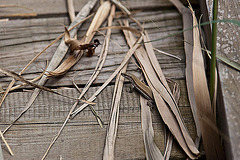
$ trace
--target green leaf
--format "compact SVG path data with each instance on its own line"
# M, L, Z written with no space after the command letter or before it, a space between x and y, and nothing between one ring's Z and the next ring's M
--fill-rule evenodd
M229 59L221 56L220 55L216 55L216 57L226 64L239 71L240 71L240 64Z

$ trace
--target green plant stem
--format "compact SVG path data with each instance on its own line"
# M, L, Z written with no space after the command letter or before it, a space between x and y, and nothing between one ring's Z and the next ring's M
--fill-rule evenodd
M212 50L210 66L210 93L211 101L213 100L215 89L215 78L216 74L215 76L216 62L216 50L217 34L217 23L213 23L212 26ZM218 0L214 0L213 3L213 21L216 20L217 20L218 6Z

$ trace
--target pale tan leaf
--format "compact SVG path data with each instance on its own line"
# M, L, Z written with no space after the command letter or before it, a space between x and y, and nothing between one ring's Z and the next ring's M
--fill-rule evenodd
M192 59L193 55L192 53L193 51L193 46L190 44L185 42L193 42L193 32L192 30L188 30L183 33L185 43L184 44L185 53L186 57L186 68L185 73L186 77L186 81L188 96L195 123L197 134L195 141L196 146L199 147L201 138L201 134L199 120L198 121L196 102L195 97L193 93L194 93L193 80ZM191 28L193 25L192 18L193 20L192 15L190 9L185 7L179 0L168 0L171 1L173 3L182 15L183 23L183 30L188 29L186 28Z
M110 11L111 7L111 3L109 1L105 1L98 9L97 13L95 15L89 28L88 29L87 33L86 34L86 41L84 42L88 43L90 42L95 34L94 30L98 30L99 26L100 27L107 17Z
M219 132L216 124L216 120L213 111L211 107L211 103L208 89L206 76L203 58L201 48L199 33L198 27L194 27L196 28L193 28L193 40L194 44L193 49L193 60L192 64L193 74L193 78L194 94L196 102L197 108L197 113L199 120L202 136L205 151L207 159L216 159L220 160L225 158L223 147L221 143L220 138ZM194 26L198 25L197 20L194 13L192 9L191 8L193 19L193 26Z

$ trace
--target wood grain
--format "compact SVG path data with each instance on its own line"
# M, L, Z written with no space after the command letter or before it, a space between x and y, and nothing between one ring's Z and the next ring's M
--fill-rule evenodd
M13 150L15 156L11 158L3 147L3 153L5 158L10 159L28 159L41 157L53 136L55 135L66 117L73 101L52 94L47 92L41 92L39 96L33 105L23 117L4 136ZM106 131L106 126L109 118L112 94L114 86L108 86L97 99L95 108L98 113L104 122L105 129L99 127L95 118L92 114L89 108L87 108L77 116L77 117L70 121L57 142L54 146L47 158L50 159L59 159L60 153L67 159L73 159L80 156L83 160L86 155L90 159L101 159L100 155L102 155L104 143L104 138ZM128 92L129 84L124 85L123 93L120 104L120 113L119 126L116 145L116 159L144 159L143 141L142 136L140 118L140 111L139 96L136 92L130 93ZM32 92L16 92L10 94L2 107L0 114L0 128L3 129L20 113ZM158 114L157 110L153 108L152 113L156 142L162 151L164 146L163 123ZM182 96L179 103L180 110L184 118L184 121L190 132L191 136L195 137L195 130L192 119L192 115L188 103L185 102L186 97ZM74 89L68 88L70 89L60 89L57 91L70 96L77 96L78 92ZM178 149L178 145L175 144L173 151L172 157L179 158L185 157L182 151ZM184 80L178 81L180 85L182 95L186 94ZM91 87L87 95L88 97L97 90L97 87ZM62 150L66 150L66 152L60 151ZM139 141L138 145L135 144Z
M5 8L1 8L0 17L8 17L17 13L25 14L34 13L32 12L37 13L38 16L59 16L64 14L67 15L67 10L66 1L64 0L47 0L49 1L41 0L37 1L21 0L16 1L14 0L1 0L1 5L17 5L26 7L31 9L32 10L27 10L22 8L12 7ZM161 0L161 3L160 1L152 0L145 1L145 0L131 0L126 1L123 1L123 4L127 6L131 9L147 9L160 8L172 6L172 4L166 0ZM79 1L75 0L74 2L75 12L79 12L80 10L87 1L88 0L83 0ZM191 0L192 5L193 4L198 4L197 0ZM186 0L180 0L185 3L186 5ZM147 8L145 7L148 6Z

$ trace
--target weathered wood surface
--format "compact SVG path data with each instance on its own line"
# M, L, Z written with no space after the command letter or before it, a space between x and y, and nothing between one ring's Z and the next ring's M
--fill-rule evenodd
M239 159L240 155L240 107L239 109L240 103L240 87L239 89L240 83L240 72L230 67L219 60L217 64L219 76L219 79L221 87L220 92L223 103L220 105L221 121L222 126L226 138L224 139L225 143L225 148L227 153L228 159L235 160ZM240 40L239 32L239 28L235 25L228 23L218 23L217 42L217 54L218 54L235 62L240 63L240 53L239 55L240 48L239 44ZM220 19L231 19L240 20L240 9L239 11L240 2L235 0L229 1L219 0L218 17ZM212 0L207 0L208 8L211 19L212 7Z
M7 17L15 15L17 13L22 14L37 13L38 16L59 16L64 14L67 15L67 9L66 0L57 0L59 1L54 0L50 0L46 1L42 0L38 1L20 0L16 1L17 0L1 0L0 5L16 5L23 6L28 8L28 10L23 8L11 7L5 8L1 8L0 17ZM167 0L163 0L159 1L155 0L147 0L149 1L143 0L130 0L126 1L122 1L122 3L131 9L150 9L162 7L168 7L173 5ZM74 5L75 9L76 12L81 11L80 10L87 1L88 0L81 0L79 1L74 1ZM198 0L191 0L192 5L193 4L198 4ZM181 0L182 2L186 4L187 3L185 0Z
M34 9L40 16L39 17L24 19L15 19L5 22L0 22L0 65L15 72L19 72L33 57L60 34L64 31L62 24L69 25L69 18L67 17L66 2L62 0L38 1L34 2L22 0L16 4L26 6ZM41 92L34 104L14 126L6 133L5 137L16 155L12 158L7 152L6 147L2 144L5 159L40 159L43 155L53 137L59 130L74 101L46 92ZM102 159L106 130L110 112L110 107L113 89L113 85L109 85L97 98L95 107L98 113L104 122L104 129L100 128L88 107L75 118L69 122L61 135L47 157L47 159L84 159ZM130 84L125 84L120 106L120 116L115 155L117 159L145 159L144 146L140 119L139 96L136 92L130 93L127 90ZM132 9L146 9L134 15L147 29L151 39L159 38L178 31L182 29L182 23L181 16L173 6L166 0L136 1L124 1ZM175 59L156 52L160 64L166 77L174 79L179 83L181 90L181 95L179 104L182 115L192 137L195 138L195 128L187 96L185 82L185 61L182 37L180 34L179 38L173 37L158 41L152 43L154 47L168 52L181 58L181 61ZM87 82L95 67L101 48L100 45L96 50L96 54L92 57L82 57L78 63L63 77L50 79L45 86L59 88L58 91L69 96L78 97L78 92L72 87L72 78L74 77L77 84L81 87ZM128 49L122 33L118 30L114 30L111 36L111 42L108 56L100 75L94 83L95 87L91 87L86 96L89 97L96 91L97 87L102 84L119 65L123 57ZM0 109L0 129L3 130L8 124L12 122L23 109L31 94L31 91L19 90L9 94L3 105ZM58 44L54 44L51 48L47 49L26 71L23 75L26 79L31 79L40 74L46 65L46 60L51 58ZM156 110L153 109L153 125L155 133L155 141L163 152L164 142L163 124ZM176 142L175 142L171 156L176 159L182 159L186 157ZM0 74L0 86L5 89L12 79ZM131 60L127 71L138 75L136 63ZM87 21L81 28L78 33L79 40L85 33L90 21ZM80 10L86 1L76 1L76 11ZM7 1L3 0L0 4L12 4L16 1ZM103 42L103 35L97 34L96 38ZM4 14L7 12L1 12L0 17ZM157 9L150 12L151 8ZM30 89L28 86L23 89ZM118 25L115 21L113 25Z

